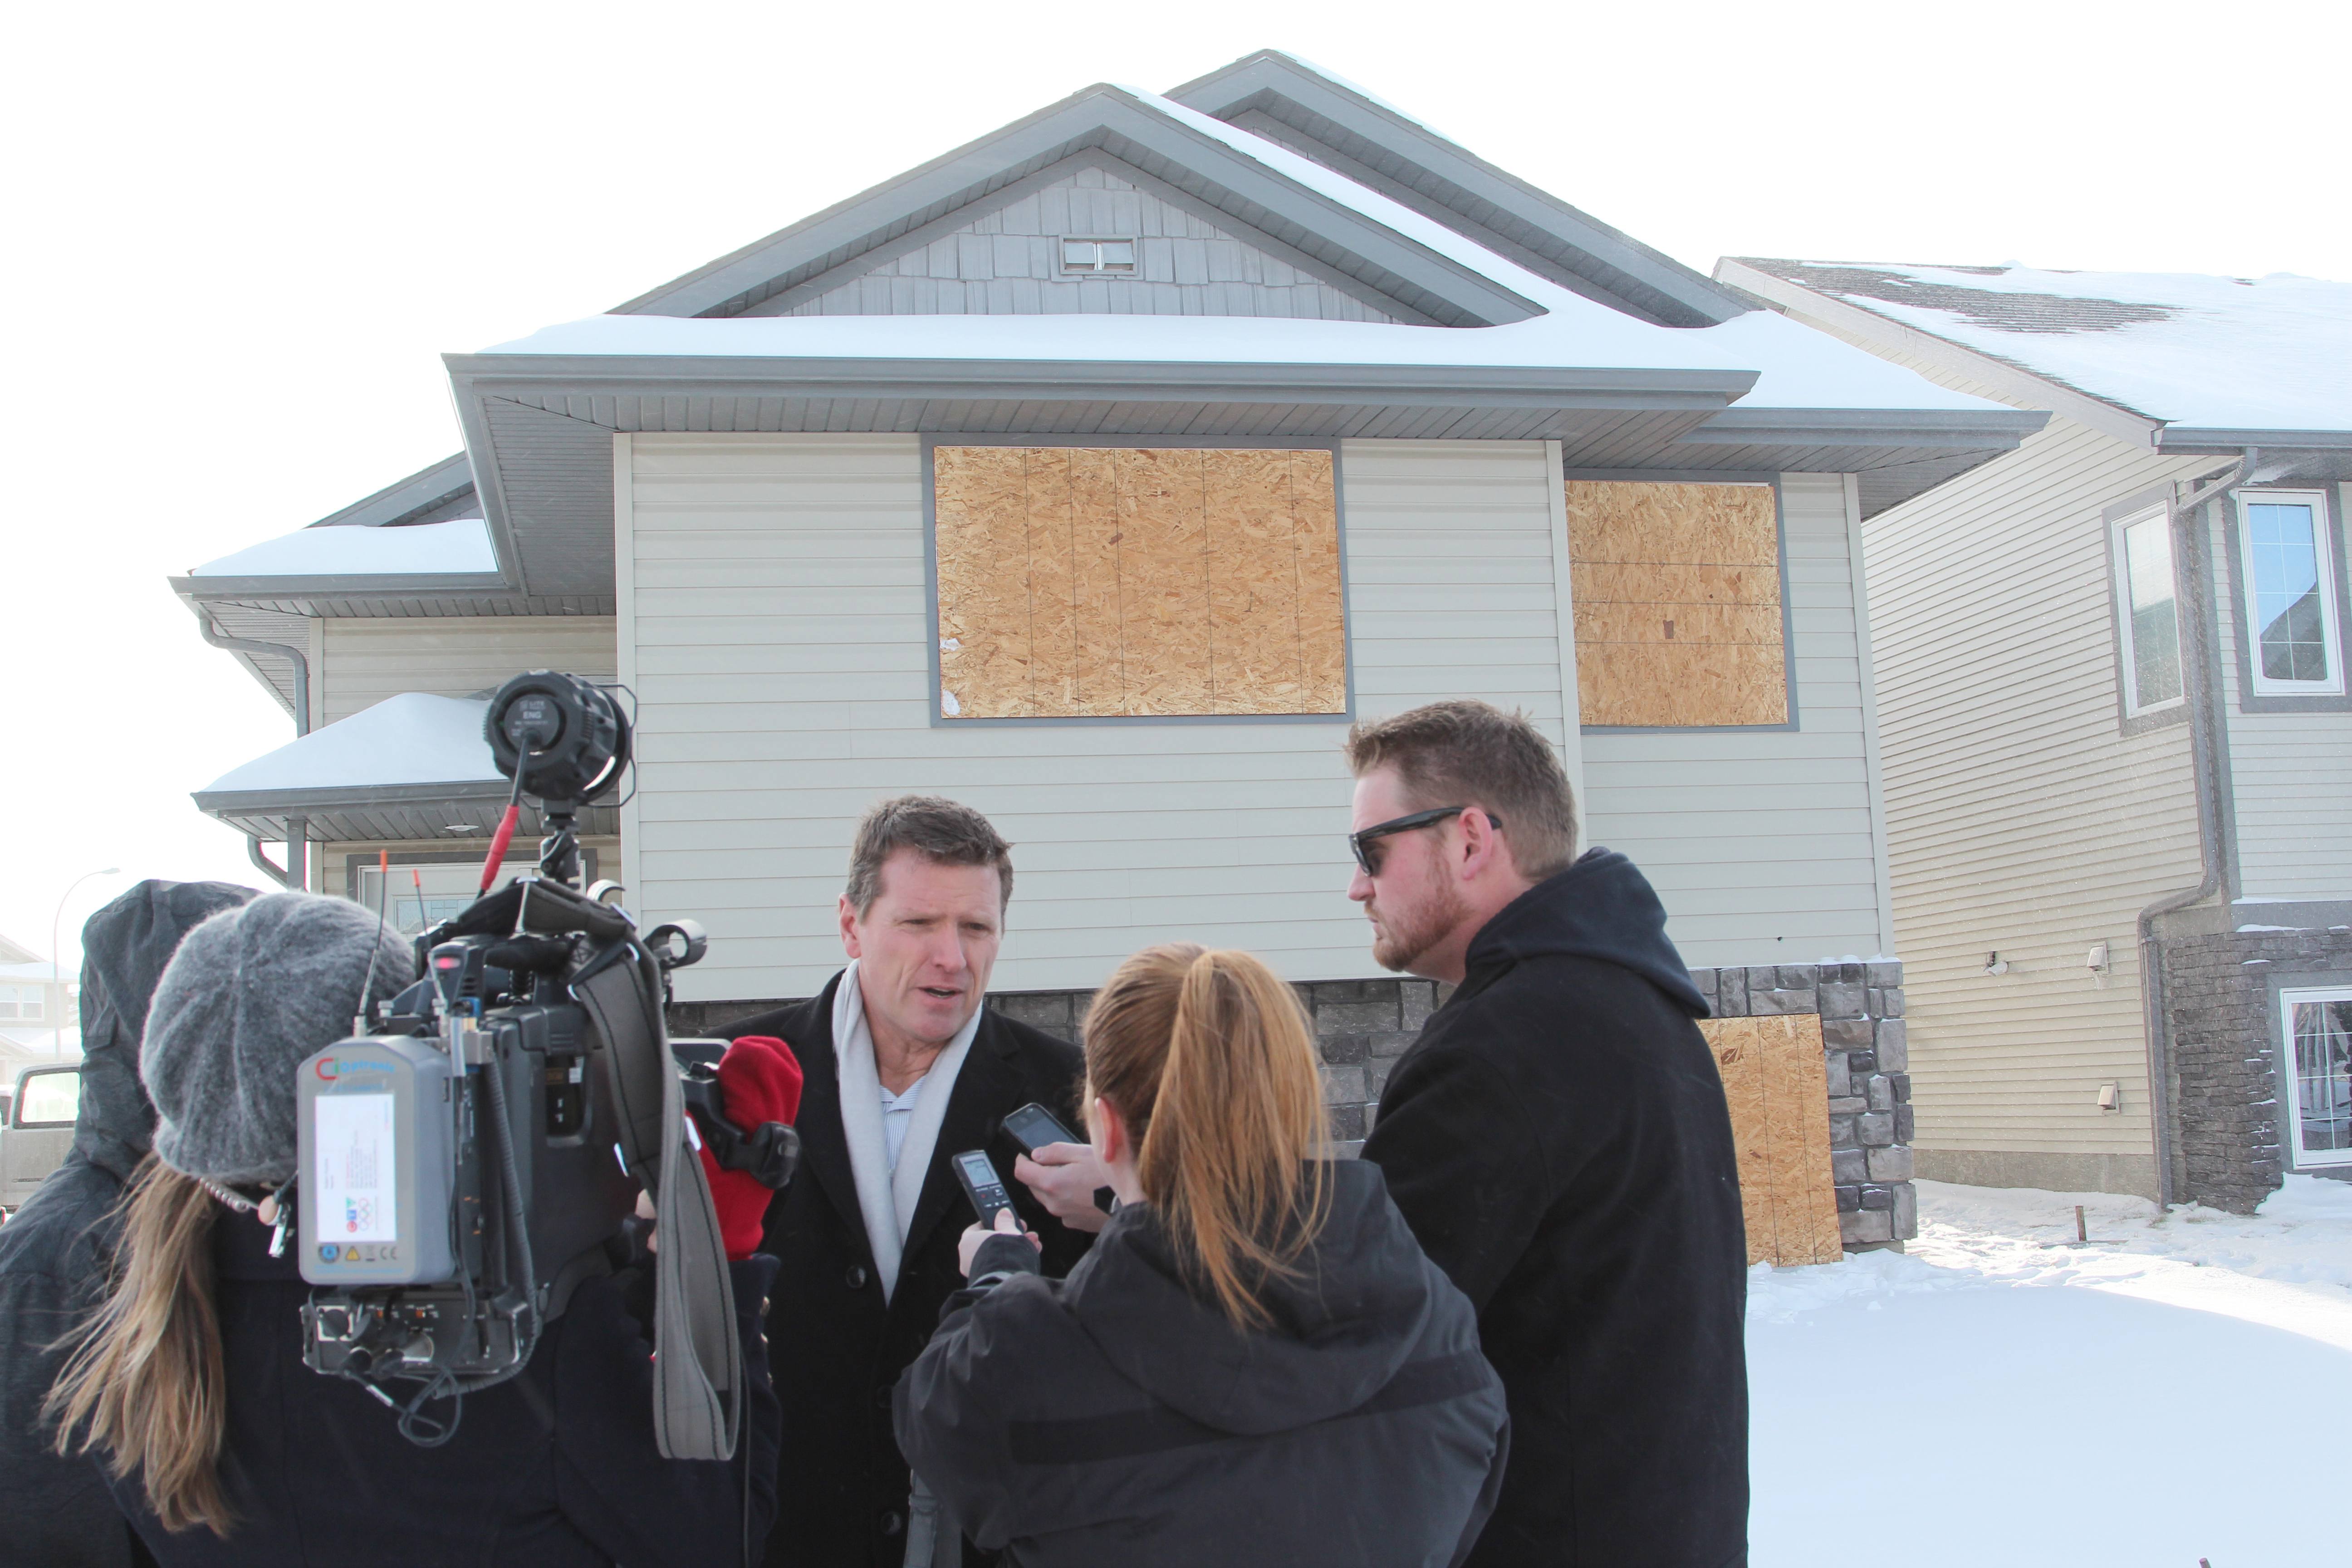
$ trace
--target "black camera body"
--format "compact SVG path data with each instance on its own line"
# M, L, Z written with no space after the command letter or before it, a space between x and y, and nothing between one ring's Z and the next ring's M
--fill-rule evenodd
M672 971L703 957L708 939L688 920L641 932L607 888L577 889L577 809L614 786L628 754L629 725L606 693L581 679L540 670L510 680L492 703L486 729L516 791L473 906L417 939L425 975L354 1035L309 1058L298 1072L299 1265L314 1289L302 1312L306 1363L319 1373L355 1380L400 1414L402 1431L419 1443L445 1441L457 1421L425 1415L425 1403L492 1385L519 1373L579 1281L630 1263L638 1190L665 1192L664 1222L689 1225L671 1251L699 1257L699 1273L678 1276L676 1258L662 1258L667 1297L689 1304L727 1297L723 1258L694 1247L711 1205L688 1141L773 1188L785 1184L798 1161L798 1135L781 1123L742 1129L728 1118L715 1071L727 1042L669 1041L662 1020ZM587 790L579 799L547 801L539 872L488 891L527 783Z

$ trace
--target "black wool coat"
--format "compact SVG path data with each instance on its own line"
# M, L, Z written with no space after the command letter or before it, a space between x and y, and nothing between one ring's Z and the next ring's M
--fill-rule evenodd
M1718 1568L1745 1562L1748 1500L1744 1231L1732 1135L1719 1076L1695 1020L1707 1010L1664 931L1664 911L1647 881L1625 857L1598 847L1498 912L1470 943L1465 979L1392 1069L1362 1156L1381 1165L1395 1200L1428 1254L1478 1307L1482 1344L1508 1393L1513 1449L1499 1503L1470 1561L1477 1568L1579 1564L1586 1568Z
M988 1146L1024 1224L1040 1234L1047 1272L1061 1276L1084 1255L1093 1238L1061 1226L1013 1177L1010 1157L991 1144L1003 1116L1034 1100L1074 1126L1084 1061L1077 1047L988 1009L960 1069L904 1247L898 1286L886 1304L860 1210L843 1121L832 1021L838 975L814 999L730 1024L720 1034L781 1037L803 1067L804 1085L797 1124L803 1156L795 1179L770 1208L762 1250L782 1261L768 1324L772 1373L786 1415L778 1482L778 1516L767 1550L770 1568L898 1568L902 1562L910 1479L891 1427L891 1389L928 1341L946 1300L963 1284L956 1256L961 1234L975 1216L948 1163L957 1152Z
M103 1295L121 1224L116 1204L150 1144L156 1116L138 1077L138 1048L152 994L181 939L205 918L255 898L254 890L228 883L145 880L105 906L85 923L79 1013L84 1052L81 1095L72 1151L0 1233L0 1562L42 1564L44 1568L121 1568L148 1559L90 1463L54 1453L55 1429L40 1413L65 1355L51 1348Z
M1293 1276L1260 1291L1270 1322L1238 1330L1206 1290L1188 1280L1152 1205L1124 1205L1066 1282L1021 1275L990 1291L962 1291L898 1392L897 1425L922 1476L974 1539L1024 1568L1444 1568L1459 1562L1494 1501L1507 1451L1504 1394L1479 1352L1473 1308L1419 1249L1372 1166L1350 1160L1327 1167L1333 1186L1328 1218ZM974 1269L984 1277L1000 1248L1017 1268L1021 1244L987 1242Z

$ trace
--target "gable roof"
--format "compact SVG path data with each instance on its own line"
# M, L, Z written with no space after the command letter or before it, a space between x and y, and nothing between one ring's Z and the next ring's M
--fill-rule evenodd
M1168 92L1168 99L1276 142L1440 222L1544 279L1648 321L1679 328L1717 324L1753 309L1745 300L1697 272L1474 154L1408 113L1331 73L1282 51L1261 50Z
M2258 279L2049 270L2011 264L1979 267L1810 262L1739 257L1721 262L1717 275L1789 309L1825 317L1822 303L1845 307L1833 324L1891 344L1887 325L1927 335L2129 416L2159 450L2352 447L2352 285L2282 274Z
M1861 471L1864 510L1874 510L2011 448L2042 418L1950 391L1748 300L1479 159L1391 105L1292 58L1264 50L1178 89L1185 102L1123 87L1095 85L595 317L471 354L446 355L478 495L461 493L456 458L323 521L387 523L480 510L504 584L498 614L611 610L611 432L640 430L1028 431L1123 437L1362 437L1560 439L1574 468ZM1108 170L1366 301L1390 302L1363 320L1117 314L784 315L1079 167ZM483 614L354 579L344 596L248 597L249 612Z
M1477 326L1527 319L1538 307L1484 276L1247 156L1130 89L1097 84L729 255L621 306L613 313L729 318L781 295L814 288L939 219L1086 153L1098 152L1176 188L1444 325Z

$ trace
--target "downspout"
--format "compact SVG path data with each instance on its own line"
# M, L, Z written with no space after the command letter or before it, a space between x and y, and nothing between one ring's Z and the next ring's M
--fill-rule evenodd
M2165 1210L2176 1201L2170 1044L2161 950L2155 934L2155 921L2163 915L2203 901L2223 888L2225 836L2221 819L2221 750L2223 741L2219 675L2207 636L2212 607L2210 574L2204 569L2209 552L2199 548L2199 519L2205 508L2252 477L2259 448L2247 447L2233 470L2174 505L2175 559L2192 563L2194 637L2188 636L2192 616L2183 616L2181 644L2189 701L2187 707L2200 850L2200 881L2194 887L2162 896L2138 911L2137 928L2141 961L2144 1020L2159 1206Z
M292 646L229 637L216 628L208 611L197 608L200 636L207 645L228 651L285 658L290 666L293 689L293 715L298 739L310 732L310 673L307 651ZM253 864L281 887L299 889L307 885L306 848L303 842L308 824L302 819L289 819L286 866L282 868L268 859L257 837L248 837L248 856Z
M215 627L208 612L201 609L197 611L202 639L214 647L253 655L283 658L290 663L294 692L294 719L298 738L310 733L310 674L307 652L291 646L228 637Z
M283 889L292 886L287 870L268 858L262 848L262 840L257 837L247 836L247 855L253 865Z

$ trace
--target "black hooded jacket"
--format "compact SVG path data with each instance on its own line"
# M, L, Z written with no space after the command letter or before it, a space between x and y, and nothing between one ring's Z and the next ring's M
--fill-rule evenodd
M1123 1207L1065 1282L1023 1274L987 1292L966 1290L950 1299L938 1331L896 1390L895 1429L908 1460L973 1542L1024 1567L1345 1563L1353 1568L1438 1568L1457 1562L1494 1502L1507 1446L1503 1399L1494 1373L1480 1355L1471 1307L1421 1253L1372 1166L1335 1163L1329 1218L1297 1278L1265 1293L1273 1325L1244 1333L1185 1282L1151 1206ZM1017 1259L1025 1245L989 1242L975 1272Z
M1664 909L1627 858L1598 847L1503 909L1470 943L1465 979L1391 1072L1363 1157L1383 1168L1395 1201L1428 1254L1478 1308L1481 1342L1508 1392L1514 1450L1499 1503L1470 1562L1478 1568L1536 1563L1607 1568L1716 1568L1745 1561L1748 1501L1744 1232L1731 1129L1718 1075L1695 1020L1708 1010L1664 931Z
M0 1558L53 1568L118 1568L133 1561L132 1534L88 1459L58 1458L52 1450L54 1432L39 1413L63 1358L47 1350L101 1294L121 1225L112 1208L150 1143L156 1116L138 1077L139 1047L152 993L184 934L211 915L252 900L254 890L226 883L147 880L106 905L85 922L79 1013L85 1060L73 1150L0 1233Z

